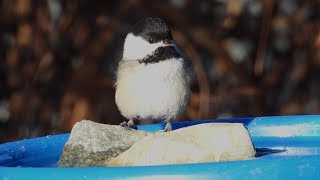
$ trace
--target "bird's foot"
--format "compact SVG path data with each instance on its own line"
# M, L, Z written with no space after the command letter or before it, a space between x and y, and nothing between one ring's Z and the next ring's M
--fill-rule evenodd
M137 127L132 119L128 120L130 121L125 121L121 123L120 122L120 126L121 126L128 130L136 129L137 131Z
M170 122L167 122L164 129L164 132L167 132L172 131L172 126Z

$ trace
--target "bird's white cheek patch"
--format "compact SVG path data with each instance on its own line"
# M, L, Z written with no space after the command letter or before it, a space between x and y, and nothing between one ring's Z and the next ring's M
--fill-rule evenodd
M159 47L163 46L164 44L161 42L153 44L151 44L146 41L142 38L134 35L131 33L129 33L126 38L125 41L124 46L123 59L126 60L135 60L142 59L149 55L150 55Z

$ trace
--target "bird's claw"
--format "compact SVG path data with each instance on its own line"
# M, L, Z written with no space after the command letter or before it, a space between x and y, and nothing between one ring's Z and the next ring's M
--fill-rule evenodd
M128 130L136 129L137 131L137 126L135 124L133 120L128 120L130 121L125 121L121 123L120 124L121 127L123 127Z

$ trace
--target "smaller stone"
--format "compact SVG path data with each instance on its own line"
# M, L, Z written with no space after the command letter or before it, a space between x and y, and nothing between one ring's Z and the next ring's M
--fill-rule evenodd
M132 129L133 130L128 130L122 127L115 125L110 125L97 123L87 120L82 120L74 125L69 138L67 142L64 147L63 152L58 163L59 167L74 167L97 166L107 166L108 162L129 148L135 143L149 134L149 133Z
M250 137L249 133L242 123L207 123L178 129L174 131L161 133L151 134L136 143L129 149L107 163L111 166L122 166L157 165L170 164L193 163L213 162L250 159L255 156L255 150Z

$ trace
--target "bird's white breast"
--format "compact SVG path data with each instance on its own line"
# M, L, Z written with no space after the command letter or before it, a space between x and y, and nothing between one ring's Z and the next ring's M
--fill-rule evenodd
M125 61L119 64L116 86L116 103L122 115L129 119L139 115L142 118L160 119L163 118L174 118L182 112L183 112L187 102L189 87L187 79L187 75L183 67L183 63L181 59L171 59L152 64L141 64L136 61Z

